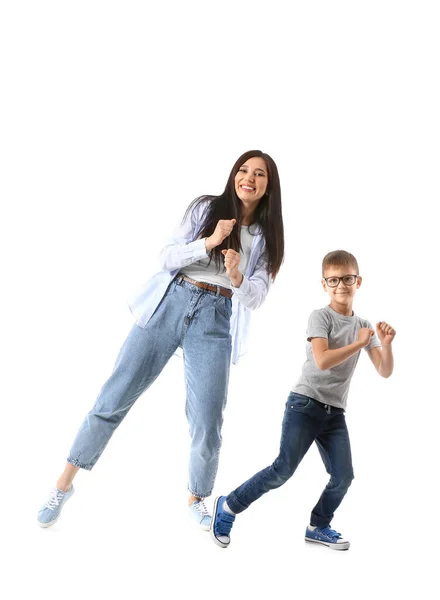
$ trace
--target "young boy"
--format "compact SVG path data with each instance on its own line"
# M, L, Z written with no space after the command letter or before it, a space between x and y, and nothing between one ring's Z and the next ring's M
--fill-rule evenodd
M379 375L388 378L393 372L392 342L396 331L384 321L377 323L377 337L369 322L356 316L352 309L354 296L362 281L355 256L339 249L324 256L322 267L322 284L330 299L330 304L312 313L309 320L307 332L307 358L298 381L288 397L283 422L279 455L271 466L265 468L228 495L216 498L210 532L216 544L224 548L230 544L230 533L236 514L245 510L253 502L270 490L281 486L291 477L314 440L317 445L330 479L311 515L310 523L305 534L306 541L323 544L333 549L344 550L349 549L349 542L330 527L330 523L353 478L353 472L349 437L344 416L349 385L362 348L367 351Z

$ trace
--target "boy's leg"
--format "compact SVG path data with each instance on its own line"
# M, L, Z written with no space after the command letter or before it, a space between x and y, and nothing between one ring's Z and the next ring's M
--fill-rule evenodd
M283 421L279 455L273 464L255 475L226 497L222 496L216 499L214 506L211 534L215 543L224 548L228 547L230 542L230 533L235 517L234 513L242 512L253 502L270 490L279 487L290 478L312 443L322 428L324 412L319 409L311 398L291 392L287 401Z
M287 401L282 426L282 431L279 454L273 464L259 472L227 496L226 500L229 507L234 513L242 512L253 502L269 491L281 486L291 477L310 446L322 429L325 412L320 409L313 400L307 397L291 392Z
M354 477L353 472L350 442L344 414L341 409L337 414L332 408L332 414L328 415L324 431L317 437L316 442L327 471L330 475L330 479L311 515L310 525L321 528L325 528L329 526L336 510L342 501Z

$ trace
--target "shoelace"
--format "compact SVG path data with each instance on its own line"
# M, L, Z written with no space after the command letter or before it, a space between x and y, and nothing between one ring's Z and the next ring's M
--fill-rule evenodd
M203 519L206 515L207 516L209 517L210 515L206 507L206 506L202 500L199 500L195 505L196 510L200 513L200 514Z
M46 507L51 510L54 510L59 504L64 494L63 492L57 489L52 490L52 491L46 504Z
M336 538L341 538L341 534L333 530L329 527L328 527L321 529L321 533L327 537L331 539Z

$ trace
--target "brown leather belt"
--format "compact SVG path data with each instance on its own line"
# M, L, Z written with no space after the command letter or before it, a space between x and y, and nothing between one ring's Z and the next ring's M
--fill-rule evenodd
M175 279L180 279L185 281L199 288L215 292L217 292L218 289L220 294L229 298L232 298L233 292L229 289L219 286L193 280L180 273L179 273Z

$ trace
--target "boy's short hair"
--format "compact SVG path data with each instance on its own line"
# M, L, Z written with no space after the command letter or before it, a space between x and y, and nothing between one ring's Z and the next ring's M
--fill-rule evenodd
M337 250L328 253L324 258L322 264L322 276L324 276L325 269L331 266L351 266L355 268L356 272L355 274L359 275L359 269L357 261L355 257L350 253L346 251L342 250Z

